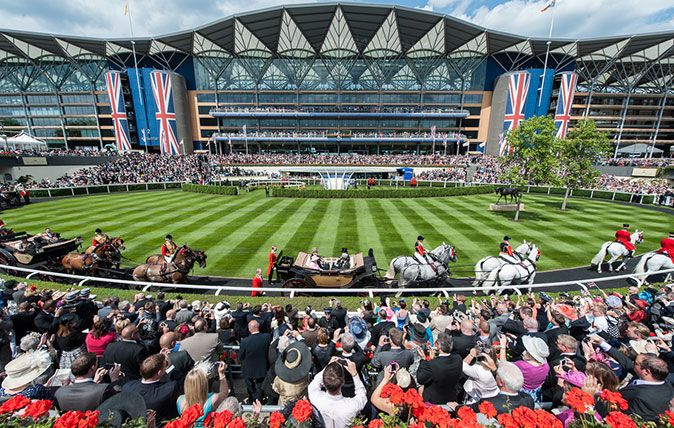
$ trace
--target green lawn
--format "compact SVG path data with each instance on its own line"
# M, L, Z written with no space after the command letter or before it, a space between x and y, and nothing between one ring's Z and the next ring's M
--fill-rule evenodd
M323 255L337 255L344 245L354 252L373 249L381 267L385 267L394 256L411 254L416 235L425 234L427 246L434 247L444 241L456 246L460 267L455 268L457 276L469 276L470 265L486 255L497 253L500 240L507 233L517 242L525 238L540 245L542 254L539 269L544 270L586 265L602 243L611 238L620 224L626 222L645 231L645 241L640 251L657 248L658 242L674 225L674 216L636 207L582 199L572 199L566 212L560 212L561 198L525 195L524 200L527 210L518 224L512 221L512 213L494 213L486 209L495 200L493 195L440 198L321 200L265 198L264 192L258 191L231 197L173 191L161 191L71 198L39 203L3 213L2 218L11 228L36 233L48 226L67 237L80 235L89 241L96 226L113 235L121 235L126 241L126 257L141 262L148 255L158 252L166 233L172 233L175 241L208 251L208 267L194 273L236 277L251 277L257 267L266 268L268 250L273 243L290 255L317 247Z

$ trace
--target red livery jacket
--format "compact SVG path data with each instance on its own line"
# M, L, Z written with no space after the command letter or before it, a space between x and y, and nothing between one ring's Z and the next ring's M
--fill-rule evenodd
M259 289L263 287L263 282L262 278L256 275L253 279L252 282L252 288L255 289ZM262 292L253 290L252 292L251 290L251 297L260 296L262 296Z
M267 276L271 275L272 272L277 260L277 255L275 252L271 251L269 254L268 259L269 257L269 264L267 274Z
M674 238L664 238L660 241L660 246L662 247L658 250L656 252L660 254L667 254L674 263Z
M632 251L636 249L636 247L631 242L631 235L628 230L620 229L615 234L615 241L618 242L622 243L628 251Z

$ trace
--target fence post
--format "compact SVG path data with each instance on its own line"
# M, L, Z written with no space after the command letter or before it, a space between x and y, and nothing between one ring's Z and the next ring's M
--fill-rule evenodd
M527 186L527 193L530 193L530 187L532 186L528 185Z
M89 192L89 187L87 186L85 186L86 193L87 195L91 194Z
M164 190L168 189L167 188L166 184L164 181L163 186Z
M550 195L551 189L551 187L548 187L547 194Z
M108 185L106 185L107 191L107 193L111 193L110 190L110 186Z
M594 194L594 189L591 189L591 192L589 197L591 198L589 199L592 199Z
M146 192L147 191L149 190L149 186L148 183L145 183Z
M614 191L612 195L612 199L610 200L614 201L615 200L616 192Z
M130 185L126 184L126 192L129 192L129 186Z
M75 187L71 187L70 191L71 189L71 195L73 196L75 195L74 188Z
M52 198L50 197L52 197L51 192L51 190L49 189L47 189L48 195L48 197Z
M443 188L446 188L447 186L447 180L445 180L443 186Z
M644 197L643 193L640 197L640 199L639 203L642 204L643 204Z

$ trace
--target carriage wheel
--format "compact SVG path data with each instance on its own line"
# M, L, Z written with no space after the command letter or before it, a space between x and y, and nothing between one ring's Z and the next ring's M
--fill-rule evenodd
M17 263L15 258L11 256L0 252L0 264L12 266L16 266ZM16 271L11 269L4 268L0 268L0 272L13 276L20 276L19 272Z
M288 280L287 280L283 283L281 287L284 288L310 288L311 284L305 279L299 278L292 278ZM281 293L281 296L284 297L286 296L286 293ZM297 293L295 294L299 295L301 294Z

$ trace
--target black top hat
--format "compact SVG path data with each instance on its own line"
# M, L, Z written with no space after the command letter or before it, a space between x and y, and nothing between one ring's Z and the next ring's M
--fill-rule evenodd
M165 238L165 239L170 240L172 240L172 236L171 234L167 234Z
M275 371L277 376L283 381L293 383L300 381L308 375L312 364L311 353L307 345L300 341L293 343L287 347L275 362Z
M505 236L504 236L503 240L505 241L509 241L511 238L507 235Z
M100 413L100 421L109 421L113 427L120 427L125 422L130 419L137 419L146 416L147 409L143 398L140 394L133 392L127 392L123 391L114 395L102 403L97 409Z
M103 232L102 231L100 228L96 228L98 229L95 229L95 233L99 234Z
M411 329L410 328L411 339L423 342L427 341L426 340L426 327L423 325L419 323L415 323Z
M424 240L424 236L420 235L417 237L417 240Z
M623 224L623 226L622 224L623 228L628 228L631 226L628 224Z
M674 232L669 232L669 236L670 238L674 238Z

